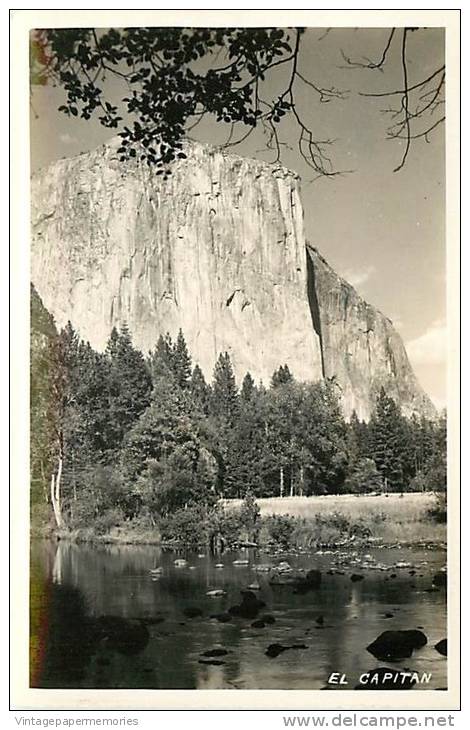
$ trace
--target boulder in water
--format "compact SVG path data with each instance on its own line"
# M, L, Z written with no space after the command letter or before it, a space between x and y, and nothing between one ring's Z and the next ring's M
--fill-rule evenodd
M275 658L285 651L292 649L302 650L308 648L306 644L297 643L290 645L284 645L276 643L269 645L265 652L265 655L271 658Z
M211 615L211 618L214 618L221 623L226 623L232 620L232 615L228 613L219 613L221 614L217 614Z
M436 651L443 656L447 656L447 639L441 639L435 646Z
M447 575L446 571L440 571L434 575L432 583L434 587L447 587Z
M377 639L366 647L368 652L380 660L393 661L411 657L414 650L422 648L427 642L427 638L423 632L415 629L413 630L392 630L383 632Z
M272 644L270 644L267 648L264 654L270 658L275 658L288 649L289 647L276 643Z
M283 573L290 572L293 570L289 563L287 561L283 561L276 566L275 566L274 570L279 573Z
M305 576L300 577L295 584L295 593L300 594L304 594L312 590L317 590L321 586L322 575L320 571L315 569L312 569L307 572Z
M201 656L206 657L216 657L225 656L229 653L227 649L217 647L216 648L202 652Z
M257 596L251 591L242 591L242 603L229 608L229 614L243 618L252 619L256 618L260 609L265 607L265 603L257 598Z
M264 623L268 625L268 624L271 625L275 623L275 617L269 614L266 614L260 617L260 618Z
M364 580L364 576L360 574L357 574L353 573L350 578L352 582L358 582Z
M258 564L253 566L253 569L258 572L269 572L272 570L273 566L269 564Z

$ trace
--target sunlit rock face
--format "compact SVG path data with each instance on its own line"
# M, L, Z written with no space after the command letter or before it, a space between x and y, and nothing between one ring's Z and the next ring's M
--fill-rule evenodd
M337 277L320 256L305 244L298 176L280 166L230 155L205 145L188 143L185 149L187 159L179 161L166 181L144 163L119 161L117 150L121 140L113 140L95 151L58 162L32 176L32 280L44 304L61 328L69 319L81 336L99 350L103 350L113 326L129 325L135 345L145 352L153 349L160 334L168 332L174 337L181 327L193 357L210 380L218 353L228 351L239 382L247 371L267 385L274 370L286 363L298 380L313 380L336 375L347 416L353 408L367 419L378 386L383 383L407 409L425 410L432 407L413 376L402 343L388 320L361 300L350 286Z
M336 274L316 249L307 245L308 263L308 289L312 310L316 312L314 326L321 342L323 373L326 378L335 378L342 397L343 408L346 414L351 414L354 409L359 417L368 420L373 411L376 399L381 387L401 405L404 414L420 413L431 417L435 417L435 408L421 387L411 367L402 341L389 319L361 298L352 286Z
M218 353L228 350L239 380L248 370L267 384L273 371L285 362L300 380L321 378L321 359L319 339L312 326L306 291L306 256L298 176L284 168L224 154L207 146L192 144L187 148L188 159L178 163L166 181L145 165L118 162L117 143L112 142L88 154L60 161L34 176L32 198L32 279L46 306L61 327L70 319L81 335L95 347L103 350L112 327L127 323L137 346L144 351L153 348L160 333L175 334L182 328L194 359L210 378Z

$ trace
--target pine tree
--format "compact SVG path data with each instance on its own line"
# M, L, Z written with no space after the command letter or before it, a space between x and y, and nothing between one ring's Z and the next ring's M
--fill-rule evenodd
M209 411L210 389L206 382L201 368L196 364L193 370L189 386L190 395L192 403L197 411L206 416L207 416Z
M447 491L447 420L446 416L441 416L435 425L434 434L434 449L426 464L427 480L427 488L436 491Z
M234 374L229 354L226 352L220 354L214 368L211 401L211 413L223 422L227 426L231 426L235 421L238 411L238 393Z
M241 397L237 418L230 433L229 445L226 459L224 479L224 494L228 497L243 497L247 490L256 495L263 496L265 492L265 474L272 471L273 465L265 428L265 409L263 401L264 395L259 393L257 389L253 387L250 398Z
M107 344L105 352L107 356L111 359L116 355L118 349L119 337L119 333L117 328L113 325Z
M256 390L255 383L250 373L247 372L243 380L241 389L240 394L242 401L246 402L252 400L255 394Z
M157 379L161 377L165 378L174 377L174 370L173 351L174 353L173 343L170 335L167 332L166 335L160 335L158 339L157 344L154 350L150 355L150 366L153 382L155 383Z
M271 381L271 387L274 388L293 382L294 379L286 363L284 366L280 366L273 374Z
M181 388L185 388L188 386L191 375L191 359L182 330L180 329L178 333L177 338L172 351L172 367L178 384Z
M393 399L386 395L384 388L382 387L378 396L376 406L376 411L370 425L371 437L371 454L384 481L385 489L396 491L403 491L404 487L403 461L404 457L404 435L405 431L404 422L399 408Z
M110 373L108 387L110 406L109 410L114 442L111 448L118 448L125 434L149 404L152 387L152 379L148 368L141 353L133 347L129 331L125 325L119 333L114 329L108 342L106 352L110 366Z

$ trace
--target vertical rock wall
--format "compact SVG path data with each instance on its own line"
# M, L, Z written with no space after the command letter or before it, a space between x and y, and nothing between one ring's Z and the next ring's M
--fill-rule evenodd
M349 415L354 409L360 419L368 420L374 408L376 398L381 387L401 405L404 414L409 415L414 412L434 417L435 413L434 406L421 387L411 367L402 341L389 319L362 299L351 285L337 275L315 248L307 245L307 263L309 300L314 314L315 329L321 344L323 374L325 378L335 377L341 394L344 412Z
M47 308L62 327L69 318L82 336L96 348L103 349L112 327L128 323L136 345L146 352L154 346L160 333L175 334L181 326L194 358L209 378L219 352L228 350L239 379L248 371L268 383L274 369L286 362L299 379L321 378L321 357L318 337L313 329L306 294L306 265L303 220L298 177L284 168L224 154L209 147L192 144L187 147L188 159L178 163L172 175L165 182L145 165L120 163L116 151L117 143L113 142L90 153L60 161L34 176L32 188L32 279Z

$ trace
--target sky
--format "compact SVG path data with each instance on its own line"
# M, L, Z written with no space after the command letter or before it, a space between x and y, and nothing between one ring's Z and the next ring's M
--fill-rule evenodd
M398 172L392 172L401 160L402 141L386 139L388 117L382 111L389 101L360 95L401 88L400 45L397 38L390 48L387 65L383 71L348 67L343 56L353 59L379 59L390 31L384 28L310 28L302 36L298 70L318 87L335 88L345 92L345 98L322 104L312 88L297 80L294 90L298 109L320 139L335 139L328 151L335 169L351 171L344 175L312 181L312 174L296 150L297 131L294 123L288 120L280 124L279 137L293 148L283 147L283 164L301 175L306 239L317 247L335 270L352 284L363 297L390 318L403 339L411 362L420 382L439 408L446 406L445 136L443 124L426 140L418 140L413 144L405 166ZM59 159L92 149L109 139L111 132L92 120L69 119L56 110L63 101L62 89L49 87L33 87L31 99L31 157L33 170ZM408 64L411 84L427 76L444 62L444 30L431 28L408 35ZM266 140L260 131L232 150L238 154L273 161L273 153L265 148ZM203 122L190 134L201 141L222 144L229 132L226 125ZM280 67L264 84L263 96L274 95L284 88L289 71ZM117 99L121 90L115 82L107 80L110 100Z

